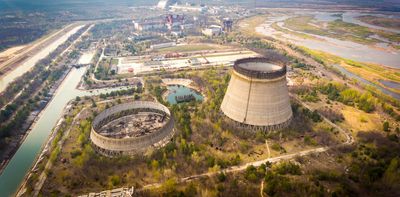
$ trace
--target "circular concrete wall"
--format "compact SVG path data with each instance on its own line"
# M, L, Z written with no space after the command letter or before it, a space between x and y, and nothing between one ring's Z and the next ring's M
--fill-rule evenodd
M146 101L137 101L135 102L122 104L114 106L103 111L93 120L90 138L97 151L104 155L108 156L129 155L133 155L137 153L146 151L149 147L159 147L164 145L172 138L174 129L174 121L168 108L159 103ZM122 117L140 112L153 112L165 115L169 118L165 125L161 128L149 134L137 137L121 138L114 138L101 135L98 131L102 126L112 121Z

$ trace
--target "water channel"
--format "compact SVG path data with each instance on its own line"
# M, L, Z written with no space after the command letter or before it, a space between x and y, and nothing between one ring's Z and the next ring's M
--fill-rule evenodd
M37 120L31 128L31 130L24 141L10 161L0 176L0 196L5 197L14 195L24 178L34 163L38 155L40 154L42 146L47 140L53 128L61 117L64 109L68 102L78 96L89 96L114 91L122 88L115 88L96 90L92 92L79 90L76 88L85 72L87 68L83 67L78 69L73 68L58 89L52 100L48 105L41 113Z
M47 56L52 52L59 46L65 42L69 37L76 33L79 29L83 27L83 24L82 26L78 26L66 33L55 41L45 47L24 62L16 68L2 76L0 76L0 92L4 91L7 87L9 84L22 75L32 69L37 62L41 59L45 58Z

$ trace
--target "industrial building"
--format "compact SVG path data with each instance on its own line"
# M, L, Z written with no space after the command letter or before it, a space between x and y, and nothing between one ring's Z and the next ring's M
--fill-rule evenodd
M178 0L160 0L157 5L157 8L165 10L165 9L169 9L170 6L174 4L177 4L178 2Z
M134 27L137 31L153 31L166 29L165 19L157 17L155 18L145 19L143 20L133 21Z
M180 29L183 24L184 26L184 22L185 18L184 15L178 15L168 14L165 18L167 27L170 31L171 30L178 28Z
M107 109L100 113L93 121L90 139L96 151L103 155L111 157L122 155L134 155L145 151L152 147L159 147L164 145L172 138L174 129L174 122L172 117L168 108L159 103L146 101L136 101L134 102L117 105Z
M176 4L169 6L169 7L171 11L178 11L196 13L203 13L207 11L207 7L201 6L192 5L188 4Z
M222 112L228 117L240 125L251 129L254 131L268 131L280 129L288 126L292 118L292 111L289 98L286 76L286 67L283 63L275 62L265 58L255 57L257 58L246 58L235 61L229 84L221 106Z
M231 32L233 27L233 20L232 20L228 18L224 18L223 21L223 31L227 32Z
M222 32L222 27L217 25L212 25L207 28L204 28L202 31L203 35L212 37L213 36L217 36L221 34Z

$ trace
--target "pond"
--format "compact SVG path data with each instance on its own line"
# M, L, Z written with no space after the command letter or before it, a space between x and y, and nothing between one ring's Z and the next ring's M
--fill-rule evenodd
M170 85L166 88L168 88L169 93L166 98L167 102L171 104L176 104L184 102L188 102L194 100L199 101L203 101L204 97L198 92L192 89L185 86L179 85Z

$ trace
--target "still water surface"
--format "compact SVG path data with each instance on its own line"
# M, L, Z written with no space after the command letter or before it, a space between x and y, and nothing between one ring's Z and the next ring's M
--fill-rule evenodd
M87 68L83 67L78 69L72 69L71 71L58 89L54 97L43 111L32 128L25 140L10 161L0 176L0 196L3 197L14 195L25 176L35 162L37 156L40 154L42 146L47 140L53 128L61 117L63 110L69 101L70 101L78 96L90 96L113 91L122 88L115 88L96 90L92 92L77 90L76 88L85 72Z
M167 101L171 104L177 104L177 102L175 98L176 96L193 95L196 99L196 101L201 101L203 100L203 96L199 93L196 91L185 86L179 85L170 85L169 87L168 85L169 94L167 97Z
M47 46L42 49L37 53L31 57L30 57L23 63L13 70L0 77L0 92L4 91L10 83L27 72L30 71L39 60L44 58L47 56L63 43L72 35L76 33L79 29L83 27L84 26L79 26L74 28Z

